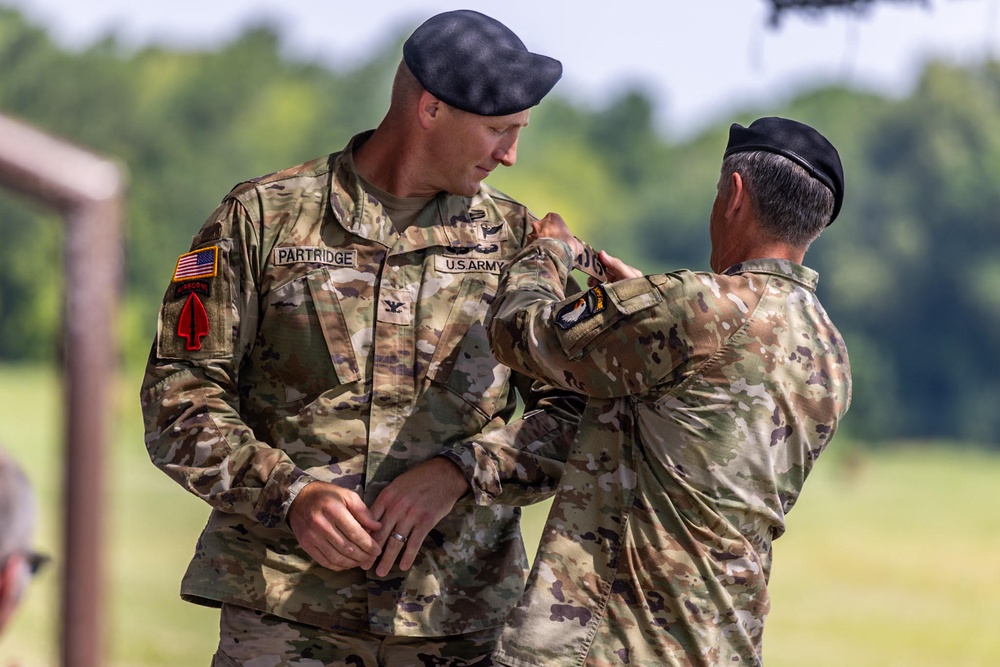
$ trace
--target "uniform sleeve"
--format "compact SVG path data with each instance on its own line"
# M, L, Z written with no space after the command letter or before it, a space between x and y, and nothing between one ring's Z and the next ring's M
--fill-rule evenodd
M592 397L609 398L642 393L665 382L686 357L683 343L677 339L678 323L673 322L664 299L664 290L647 276L598 286L581 295L565 298L559 278L570 266L571 257L569 247L561 241L542 239L528 246L509 266L501 282L498 297L491 306L489 333L492 350L497 359L515 370L568 390Z
M471 487L474 503L481 505L496 503L519 506L540 502L554 494L586 404L586 399L577 393L536 379L515 370L512 376L512 383L524 402L523 416L510 423L498 417L475 438L441 453L462 468ZM580 293L580 288L567 270L554 278L571 293ZM508 412L513 411L515 398L512 393Z
M563 467L586 404L585 398L573 392L538 381L522 374L515 373L513 382L526 403L523 416L507 425L498 417L478 437L443 451L441 455L453 461L464 471L471 487L474 502L479 505L498 503L521 506L539 502L553 495L563 471Z
M176 482L220 511L245 515L268 527L282 527L287 509L299 489L311 480L282 452L257 439L240 417L239 365L254 340L258 320L257 288L259 238L244 206L228 198L210 217L192 243L192 252L181 255L160 310L157 333L145 372L140 395L144 422L146 448L152 462Z

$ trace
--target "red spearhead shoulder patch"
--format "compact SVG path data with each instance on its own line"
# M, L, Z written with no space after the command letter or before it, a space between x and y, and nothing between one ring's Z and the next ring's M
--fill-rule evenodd
M180 314L177 333L181 337L186 339L186 350L195 351L201 349L201 338L209 334L209 320L207 312L201 300L196 292L190 292Z

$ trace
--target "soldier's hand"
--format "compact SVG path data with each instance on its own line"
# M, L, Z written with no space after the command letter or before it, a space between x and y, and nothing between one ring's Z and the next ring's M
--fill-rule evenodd
M575 258L583 252L583 247L579 240L572 233L565 222L559 214L550 212L544 217L533 222L534 231L529 235L529 239L542 238L552 238L564 241L569 245Z
M376 569L378 576L387 576L400 552L399 568L405 572L411 567L424 539L433 527L452 510L454 504L468 491L469 486L461 469L447 458L435 457L398 476L380 492L372 507L372 516L383 525L373 536L384 551Z
M625 263L602 250L599 254L599 257L604 266L608 282L614 282L626 279L640 277L644 275L641 271ZM588 284L593 287L599 284L595 279L589 279Z
M373 565L381 550L371 534L382 526L373 518L361 497L356 493L327 482L315 481L305 486L292 503L288 515L288 522L301 547L322 566L335 571L341 571L358 567L368 570Z

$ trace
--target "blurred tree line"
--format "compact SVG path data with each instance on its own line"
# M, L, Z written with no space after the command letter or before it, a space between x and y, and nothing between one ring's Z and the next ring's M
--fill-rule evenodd
M847 175L846 202L839 219L808 253L807 263L821 271L820 297L848 340L855 380L854 404L843 427L867 443L897 438L949 439L1000 447L1000 236L997 228L1000 188L1000 62L971 65L927 64L917 88L903 100L837 87L820 87L776 108L744 110L683 141L670 141L655 128L652 99L641 89L628 90L595 109L572 104L555 93L532 113L531 125L522 136L517 168L498 171L490 181L527 204L539 215L554 209L564 215L580 236L651 272L683 267L706 270L709 246L707 220L730 121L749 122L759 115L783 115L816 125L839 147ZM129 51L112 36L79 51L67 51L14 10L0 8L0 111L119 159L129 170L125 283L120 294L125 361L132 367L143 362L155 329L156 311L175 261L210 211L234 183L343 148L350 135L376 125L384 112L402 37L364 64L346 72L285 57L280 34L266 27L247 28L239 37L210 51L183 51L153 46ZM56 356L62 288L61 223L56 215L0 189L0 361L49 360Z

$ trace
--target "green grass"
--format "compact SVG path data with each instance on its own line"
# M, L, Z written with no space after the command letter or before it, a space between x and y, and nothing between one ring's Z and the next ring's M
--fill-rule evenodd
M997 500L997 482L1000 477L1000 456L962 449L911 447L821 461L814 477L809 480L799 505L789 516L787 535L776 541L772 578L773 606L765 634L765 663L771 667L788 665L873 667L1000 666L1000 636L996 614L1000 609L1000 517Z
M107 538L105 576L108 588L105 600L106 665L132 667L207 665L217 641L218 612L182 602L178 596L179 582L209 511L206 504L187 494L149 463L143 444L141 419L138 409L138 378L123 381L113 422L113 442L106 453L107 469L104 502L109 512L103 529ZM36 369L0 367L0 441L24 466L38 489L42 513L39 547L54 556L53 567L40 575L21 609L0 638L0 665L6 665L17 658L24 667L54 667L59 664L59 610L62 462L61 388L54 374Z
M1000 608L1000 519L996 488L1000 475L1000 455L934 445L867 452L849 448L844 440L824 456L789 519L787 534L776 542L772 584L773 609L765 633L765 664L769 667L940 667L1000 666L1000 639L996 615ZM217 639L217 612L179 601L179 582L208 513L206 506L180 489L149 463L143 446L137 395L138 377L123 380L111 448L108 452L107 524L106 664L112 667L171 667L208 664ZM54 566L39 577L11 625L0 636L0 666L18 661L24 667L55 667L59 661L58 640L62 466L61 389L53 373L38 369L0 366L0 442L26 467L39 492L43 517L38 546L56 556ZM533 551L547 505L526 509L526 540Z

